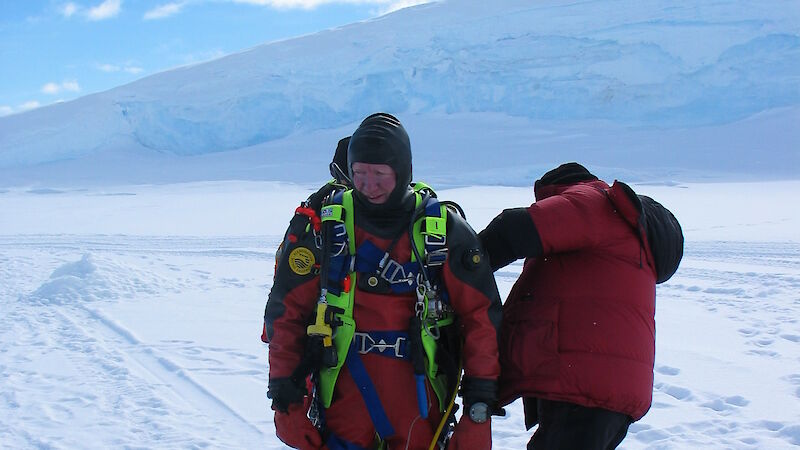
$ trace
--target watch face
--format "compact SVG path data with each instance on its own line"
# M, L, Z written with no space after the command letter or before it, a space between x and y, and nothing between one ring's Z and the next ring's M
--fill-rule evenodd
M485 423L488 419L488 404L479 402L472 405L469 410L469 416L472 421L476 423Z

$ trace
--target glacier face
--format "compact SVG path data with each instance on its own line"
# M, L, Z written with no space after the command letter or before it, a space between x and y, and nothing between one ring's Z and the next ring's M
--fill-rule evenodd
M452 0L409 8L383 17L294 39L267 44L207 63L170 70L106 92L23 114L0 118L0 167L11 168L124 150L179 155L198 155L249 148L304 134L350 126L372 111L385 110L420 121L429 116L490 113L526 119L524 123L575 124L600 121L620 130L673 129L723 126L771 110L797 107L800 103L800 7L796 1L757 1L731 0L699 4L693 1L638 2L634 0L570 2L549 0L543 2ZM598 157L598 164L618 164ZM639 151L634 142L628 151Z

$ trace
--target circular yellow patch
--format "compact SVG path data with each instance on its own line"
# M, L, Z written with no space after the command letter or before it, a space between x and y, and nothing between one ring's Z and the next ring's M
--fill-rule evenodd
M310 273L315 262L315 258L313 252L307 248L303 247L298 247L289 254L288 262L291 270L299 275L306 275Z
M476 254L472 256L472 260L475 265L479 264L481 262L481 258L480 255Z

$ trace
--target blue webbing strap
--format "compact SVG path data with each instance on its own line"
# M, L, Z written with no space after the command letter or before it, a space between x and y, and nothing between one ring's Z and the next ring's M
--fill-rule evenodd
M325 444L329 450L370 450L350 442L346 441L331 433L328 439Z
M372 273L377 269L380 262L383 257L385 252L378 247L368 239L365 239L362 243L356 250L356 258L355 269L357 272L368 273Z
M352 344L346 359L346 363L352 378L359 389L373 424L380 438L384 440L394 435L395 432L389 421L376 390L364 366L357 348Z
M329 263L327 289L331 293L336 296L340 295L343 289L342 284L343 281L349 272L349 269L351 257L345 253L344 255L332 256L329 259Z
M433 217L441 217L441 212L440 203L435 198L431 197L425 206L426 216Z

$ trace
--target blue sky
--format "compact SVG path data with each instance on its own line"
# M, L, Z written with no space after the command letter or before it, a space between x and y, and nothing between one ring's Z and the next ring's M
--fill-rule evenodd
M109 89L173 67L205 61L271 41L302 35L374 17L402 7L425 2L421 0L76 0L0 0L0 116L7 115Z

